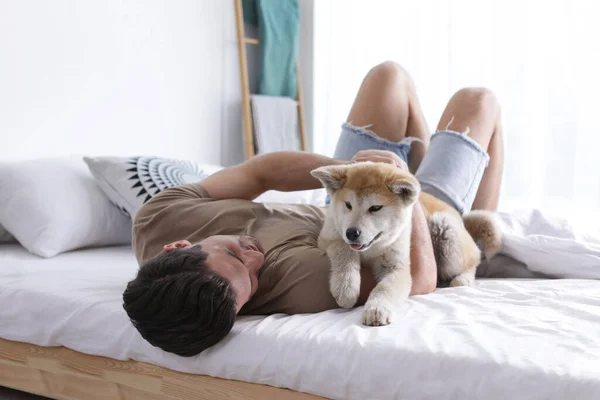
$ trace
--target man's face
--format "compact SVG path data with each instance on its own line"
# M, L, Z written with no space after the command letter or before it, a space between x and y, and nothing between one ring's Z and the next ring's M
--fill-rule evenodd
M229 281L235 290L237 297L237 312L253 296L258 287L258 273L264 262L264 256L262 247L256 238L249 236L217 235L208 238L198 243L208 255L207 265L216 273ZM162 251L169 252L179 248L186 248L194 246L189 241L183 240L167 244Z

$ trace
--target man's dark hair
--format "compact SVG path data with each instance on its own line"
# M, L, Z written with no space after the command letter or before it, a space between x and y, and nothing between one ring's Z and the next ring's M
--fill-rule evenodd
M189 248L176 250L161 254L142 265L135 279L129 282L123 294L124 308L132 322L144 339L153 345L181 356L194 356L222 340L232 329L236 315L236 295L230 282L214 272L206 265L207 253L201 250L200 245Z

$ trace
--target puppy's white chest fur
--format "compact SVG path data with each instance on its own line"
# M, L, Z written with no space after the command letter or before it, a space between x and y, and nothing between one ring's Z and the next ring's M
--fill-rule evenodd
M410 272L410 226L405 226L403 231L396 240L388 244L380 244L376 247L369 249L360 255L362 267L369 267L372 271L377 282L387 273L399 268L405 269Z

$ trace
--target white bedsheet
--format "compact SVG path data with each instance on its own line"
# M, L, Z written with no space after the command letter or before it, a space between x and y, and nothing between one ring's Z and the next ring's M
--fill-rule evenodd
M16 245L0 245L0 337L46 346L63 345L81 352L121 359L131 358L182 371L290 388L331 398L466 399L600 399L600 282L589 280L481 280L474 288L446 288L425 296L412 297L398 315L395 323L389 327L369 328L360 325L360 309L349 311L336 310L314 315L255 317L241 318L225 341L197 357L183 358L162 351L146 343L129 322L121 306L121 294L128 280L134 276L137 266L130 249L124 247L87 250L64 254L52 259L37 258Z
M600 279L600 238L573 227L567 220L551 216L538 210L522 210L509 213L499 213L499 218L503 228L504 242L503 254L507 255L523 263L529 271L556 278L573 278Z

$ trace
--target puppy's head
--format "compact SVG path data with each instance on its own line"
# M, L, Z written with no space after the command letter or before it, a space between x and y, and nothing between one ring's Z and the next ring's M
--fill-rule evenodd
M389 164L367 162L347 165L321 167L310 172L327 190L332 199L329 214L344 241L356 251L365 251L378 242L387 243L397 238L412 214L412 207L418 199L420 188L418 181L410 173L404 172Z

